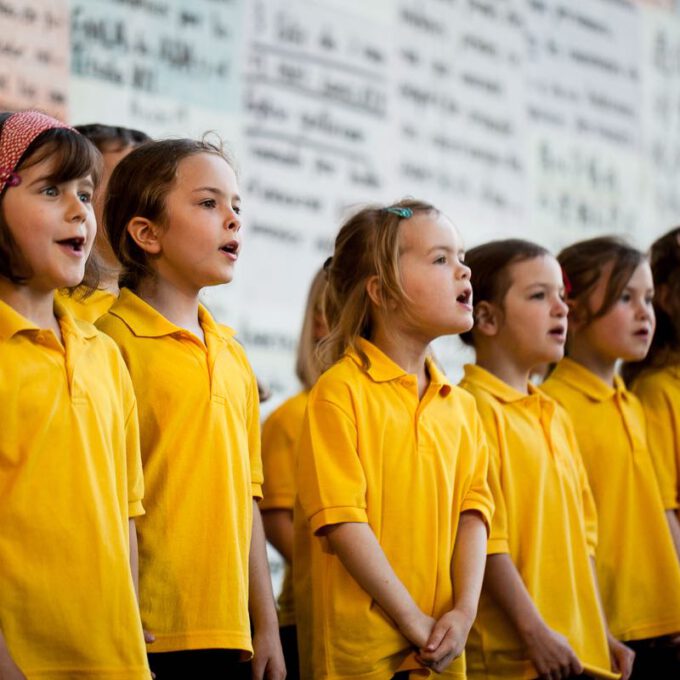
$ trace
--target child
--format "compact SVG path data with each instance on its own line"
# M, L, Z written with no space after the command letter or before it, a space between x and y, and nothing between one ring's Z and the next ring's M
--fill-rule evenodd
M93 323L111 307L118 294L118 278L120 267L107 240L103 223L103 203L110 175L117 164L135 148L150 139L146 134L140 131L123 127L97 124L75 126L75 129L90 140L99 150L103 159L101 178L93 203L98 228L94 248L101 271L99 286L94 290L80 288L74 291L61 292L60 302L76 317Z
M264 470L263 499L260 504L265 532L268 539L283 557L286 565L282 590L279 599L279 630L286 663L288 680L296 680L299 675L294 599L291 566L293 554L293 511L296 494L295 481L295 453L309 392L320 374L320 367L316 349L317 344L327 333L322 307L322 298L325 286L325 272L321 269L314 277L309 291L297 354L296 373L304 390L286 401L269 416L262 428L262 457Z
M641 361L626 364L623 369L623 376L641 402L645 413L647 424L647 441L662 495L662 500L677 553L680 559L680 228L676 228L654 242L650 252L651 266L655 289L654 304L656 327L648 354Z
M487 453L473 400L449 383L428 356L429 343L438 336L462 332L472 325L469 270L462 262L462 243L452 223L426 202L404 201L386 208L367 207L348 220L338 234L328 273L325 312L330 332L321 345L327 369L310 393L298 454L298 493L311 541L310 617L297 618L299 638L311 637L313 678L387 679L410 670L444 672L448 678L465 678L463 648L476 611L484 564L486 528L492 513L492 502L486 481Z
M136 549L134 518L141 515L143 488L135 398L128 373L115 345L91 325L75 321L54 298L55 289L74 286L94 279L85 265L95 236L96 225L91 200L98 179L100 159L97 150L80 134L54 119L33 110L0 115L0 399L0 591L0 677L4 678L41 678L55 680L73 678L146 679L150 678L134 588Z
M496 506L489 542L487 565L479 613L467 648L470 678L565 678L587 673L589 677L611 677L608 645L618 668L626 677L633 654L607 633L591 565L596 539L596 515L570 421L556 404L531 384L530 377L535 368L561 358L566 337L567 314L559 265L553 256L537 244L515 239L491 242L473 249L467 254L475 295L473 331L461 337L476 350L476 365L467 365L461 386L474 395L485 427L490 450L490 482Z
M142 455L147 492L147 516L139 523L140 603L144 625L156 635L149 662L158 680L177 677L237 677L245 671L239 662L254 653L253 678L282 678L285 673L266 558L264 533L257 504L262 484L257 386L244 352L229 329L216 323L197 299L202 287L230 282L240 250L240 202L236 177L230 161L219 148L205 142L178 139L144 144L122 160L111 175L105 206L107 236L122 267L120 298L97 324L117 341L132 376L139 404ZM248 606L254 618L255 637L252 642Z
M617 360L641 360L648 350L654 329L653 282L650 267L643 254L615 237L600 237L574 244L562 251L558 257L568 283L569 322L568 357L559 363L543 388L563 406L572 417L598 513L599 535L596 564L605 612L613 633L637 652L633 678L680 678L676 641L667 636L680 634L680 572L647 445L644 417L640 404L615 373Z

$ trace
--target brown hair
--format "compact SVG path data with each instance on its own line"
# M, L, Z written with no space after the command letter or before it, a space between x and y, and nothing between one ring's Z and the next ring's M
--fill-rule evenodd
M356 351L365 369L371 365L365 354L359 350L356 341L358 337L371 338L374 321L371 314L371 304L366 288L369 278L376 275L381 282L380 291L383 303L394 302L403 303L408 302L402 285L399 267L399 225L404 217L398 214L400 208L413 212L438 212L431 204L413 199L405 199L387 208L378 206L365 207L349 218L341 228L335 242L334 254L327 266L327 284L324 302L324 312L329 328L329 334L318 346L323 369L334 363L349 349Z
M650 263L655 287L667 286L668 290L667 299L673 307L670 314L655 299L654 306L656 321L656 328L648 354L642 361L623 364L622 373L624 378L629 385L645 369L662 367L667 363L669 356L680 349L680 227L676 227L655 241L650 248Z
M102 153L113 150L120 150L131 146L136 147L152 139L147 134L139 130L125 127L95 123L74 126L76 130L89 139L98 149Z
M91 175L95 188L101 175L101 155L93 144L80 134L68 128L55 128L44 131L36 137L23 154L14 169L18 171L35 165L48 158L54 158L54 170L48 181L59 184ZM0 275L8 279L15 284L24 284L31 278L31 274L12 236L2 209L2 199L10 188L7 184L0 195ZM86 262L84 281L75 288L82 287L90 292L97 287L99 280L99 267L93 251ZM0 131L6 120L13 114L8 112L0 113Z
M297 350L296 369L296 375L305 389L309 390L314 385L322 371L317 349L319 339L315 337L315 328L318 316L323 314L323 299L326 283L325 271L321 268L315 275L311 283L307 299L304 317Z
M475 307L483 301L502 305L506 293L512 283L509 269L513 264L544 256L550 255L550 251L539 245L522 239L507 239L489 242L473 248L466 253L465 260L466 265L471 269L471 282L473 289L473 298ZM474 346L474 328L459 335L465 345Z
M557 257L565 277L567 299L572 302L578 314L582 315L586 325L606 315L618 300L635 270L645 259L644 254L630 245L620 237L612 236L604 236L578 242L562 250ZM589 301L590 297L602 276L606 267L612 265L602 303L597 311L590 308Z
M104 210L104 222L109 243L122 267L118 286L136 290L142 279L156 275L150 263L151 257L134 242L127 229L129 222L136 217L142 217L162 225L166 223L165 200L175 183L178 167L182 160L197 154L206 153L220 156L234 169L234 163L222 147L204 140L178 139L147 142L132 151L113 170L107 189Z

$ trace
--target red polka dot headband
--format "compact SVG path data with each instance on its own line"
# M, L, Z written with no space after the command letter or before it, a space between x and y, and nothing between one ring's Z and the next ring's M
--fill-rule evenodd
M14 113L5 120L0 135L0 195L4 191L5 187L16 186L21 182L20 176L16 173L15 169L29 145L43 132L47 130L61 128L74 129L60 121L45 114L33 110Z

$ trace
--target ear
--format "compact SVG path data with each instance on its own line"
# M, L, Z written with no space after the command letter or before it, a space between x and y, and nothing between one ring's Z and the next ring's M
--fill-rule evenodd
M498 306L485 300L475 305L474 314L474 329L483 335L490 337L497 335L501 327L502 321L502 313Z
M666 284L661 284L655 287L654 301L655 305L668 315L673 317L674 313L672 302L670 287Z
M139 217L135 217L131 219L126 228L128 233L135 243L145 252L153 255L157 255L161 253L160 228L153 222L145 218Z
M379 279L377 275L373 275L367 280L366 285L366 291L373 305L379 308L382 304L381 285Z

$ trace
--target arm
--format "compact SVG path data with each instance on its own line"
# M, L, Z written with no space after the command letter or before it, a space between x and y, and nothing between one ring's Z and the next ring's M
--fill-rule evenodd
M462 654L471 627L476 616L478 603L482 585L486 558L487 538L486 526L481 516L475 511L462 512L459 519L456 539L451 567L451 575L454 588L454 607L437 621L427 642L420 655L422 662L437 672L443 672L454 659Z
M680 560L680 521L676 510L670 509L666 511L666 515L675 550L679 560Z
M294 540L293 521L293 514L291 510L280 508L274 508L270 510L263 510L261 514L265 533L267 539L290 565L292 562L293 544Z
M324 532L332 548L346 569L357 582L378 604L392 620L405 637L416 647L421 648L427 643L435 621L421 611L390 565L375 535L367 523L346 522L327 527Z
M283 680L286 674L285 665L279 637L278 623L266 553L266 541L260 513L257 502L253 500L253 519L251 543L249 557L249 609L253 621L254 635L253 639L254 655L252 666L252 676L254 680Z
M583 672L582 666L565 637L549 628L545 623L535 606L509 554L493 554L488 556L484 582L484 587L508 616L525 645L527 653L540 676L548 678L550 674L579 675Z
M7 647L2 631L0 631L0 680L26 680L24 675L13 660Z
M632 672L635 652L614 637L606 624L606 620L605 621L607 638L610 654L612 669L622 674L622 680L628 680ZM590 561L594 584L598 601L603 618L606 619L600 595L595 559L591 556Z

